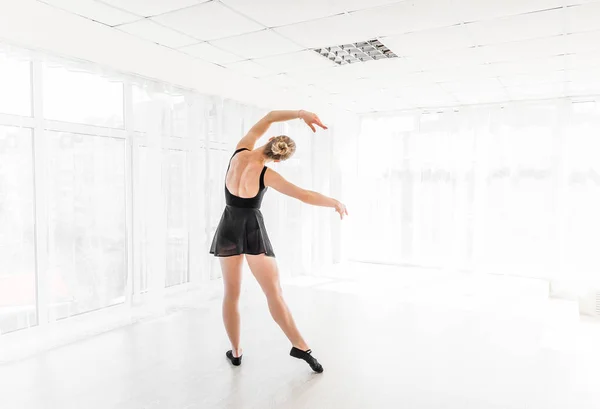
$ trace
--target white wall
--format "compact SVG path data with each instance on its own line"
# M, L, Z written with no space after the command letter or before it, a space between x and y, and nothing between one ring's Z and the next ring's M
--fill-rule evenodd
M20 0L16 1L0 0L0 41L64 57L74 58L97 63L124 73L133 73L149 78L196 90L204 94L217 95L265 108L298 107L324 112L331 109L330 105L320 103L306 96L294 94L250 77L243 77L219 66L199 60L157 44L137 38L104 25L33 0Z

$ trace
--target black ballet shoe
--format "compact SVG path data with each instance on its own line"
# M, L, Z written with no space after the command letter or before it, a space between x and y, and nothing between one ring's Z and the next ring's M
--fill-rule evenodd
M234 357L232 351L233 350L230 350L226 352L226 356L231 362L234 366L241 366L242 356L241 354L239 357Z
M295 347L293 347L290 352L290 356L306 361L314 372L319 373L323 373L323 368L321 364L317 360L317 359L312 356L312 350L303 351Z

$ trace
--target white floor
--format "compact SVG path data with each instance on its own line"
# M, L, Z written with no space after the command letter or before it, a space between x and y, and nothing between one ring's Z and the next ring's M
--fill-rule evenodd
M330 272L333 277L342 273L351 279L302 278L286 282L284 289L299 326L326 369L322 375L313 375L305 364L288 357L289 343L270 319L266 305L251 276L246 276L242 310L245 357L241 368L231 367L223 355L228 346L220 318L220 299L201 304L190 302L163 318L142 322L0 367L0 408L120 409L301 408L351 409L380 408L507 409L600 408L600 323L579 319L574 303L547 299L547 283L534 280L449 274L357 264Z

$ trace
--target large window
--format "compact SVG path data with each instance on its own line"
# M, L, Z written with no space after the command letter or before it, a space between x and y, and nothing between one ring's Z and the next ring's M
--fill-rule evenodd
M91 73L72 71L62 66L50 65L46 64L43 69L43 97L44 115L46 119L116 128L122 128L124 124L123 101L123 83L110 80Z
M31 72L31 62L26 59L21 59L2 54L0 49L0 113L24 116L31 116L32 109Z
M189 282L188 259L189 242L188 205L189 192L187 184L187 152L172 150L164 151L163 163L164 175L164 186L166 190L167 206L166 210L167 220L166 228L167 242L166 257L167 261L166 274L166 287Z
M358 180L355 216L351 222L351 257L360 260L375 260L456 269L463 269L550 279L597 281L600 258L594 246L600 238L600 169L598 165L600 110L594 101L581 104L565 100L460 109L429 113L409 113L398 116L371 116L363 118L358 147Z
M0 126L0 295L0 334L32 326L37 324L35 267L34 214L33 148L31 129Z
M50 318L59 319L123 302L125 298L126 266L127 255L125 219L125 140L69 133L47 132L48 159L46 172L48 183L48 226L49 232L48 277L53 284L49 299Z

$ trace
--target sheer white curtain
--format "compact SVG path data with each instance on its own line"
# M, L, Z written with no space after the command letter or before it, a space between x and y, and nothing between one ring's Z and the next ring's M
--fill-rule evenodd
M364 117L357 147L358 164L356 172L355 215L351 220L350 254L357 259L489 272L558 280L570 280L599 284L600 254L595 249L600 233L600 164L597 158L600 146L597 130L600 123L600 103L595 101L575 102L567 99L495 106L466 108L430 113L407 113L403 115Z

